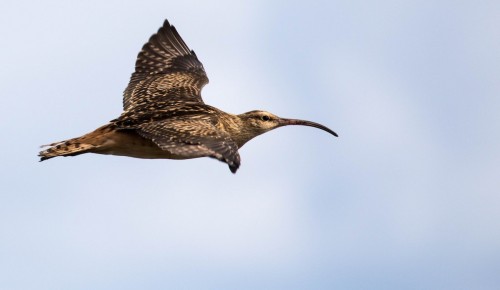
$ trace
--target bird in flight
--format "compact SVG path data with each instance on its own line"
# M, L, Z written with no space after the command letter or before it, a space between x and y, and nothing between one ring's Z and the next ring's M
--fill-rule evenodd
M194 51L189 49L174 27L166 19L163 25L142 48L138 55L135 65L135 70L124 92L123 105L124 111L119 117L89 133L79 137L42 146L48 148L40 152L41 161L60 156L74 156L86 153L108 154L150 159L186 159L202 157L211 157L226 163L232 172L236 172L240 165L240 157L238 151L246 142L259 135L276 128L291 125L301 125L319 128L337 137L336 133L325 126L311 121L281 118L266 111L256 110L237 115L229 114L209 105L205 104L201 96L201 90L209 81L202 64L198 59Z

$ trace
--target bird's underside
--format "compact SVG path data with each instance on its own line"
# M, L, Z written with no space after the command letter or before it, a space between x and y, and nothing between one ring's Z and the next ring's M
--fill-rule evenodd
M149 40L142 48L136 60L135 70L125 91L123 101L124 112L117 118L92 132L80 137L50 144L46 150L40 152L41 161L58 156L73 156L86 153L108 154L141 158L185 159L201 157L212 157L226 163L234 174L240 165L239 148L253 137L278 127L288 125L305 125L320 128L336 136L334 132L319 124L307 121L283 119L263 111L253 111L239 115L228 114L203 102L200 90L209 82L202 64L181 38L174 27L165 21L163 26Z

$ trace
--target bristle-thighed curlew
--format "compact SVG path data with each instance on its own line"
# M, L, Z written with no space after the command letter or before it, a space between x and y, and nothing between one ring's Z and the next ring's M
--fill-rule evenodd
M135 65L135 70L125 91L123 101L124 112L108 124L80 137L45 145L50 147L40 152L41 161L60 156L73 156L86 153L109 154L142 158L185 159L203 157L211 157L227 163L233 174L240 167L240 157L238 151L246 142L259 135L279 127L291 125L299 125L315 127L337 136L335 132L320 124L303 120L282 118L265 111L257 110L237 115L230 114L205 104L201 97L201 89L209 82L202 64L193 51L189 49L174 27L165 21L163 26L152 36L139 53Z

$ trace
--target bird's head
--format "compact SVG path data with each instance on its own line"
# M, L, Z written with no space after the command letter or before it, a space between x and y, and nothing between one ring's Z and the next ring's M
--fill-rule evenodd
M276 128L285 126L290 125L300 125L313 127L318 128L327 132L337 137L338 135L333 131L325 126L318 123L313 122L305 120L281 118L271 113L264 111L256 110L245 113L238 115L243 123L242 134L242 138L246 140L244 140L243 144L249 140L259 135L269 131Z

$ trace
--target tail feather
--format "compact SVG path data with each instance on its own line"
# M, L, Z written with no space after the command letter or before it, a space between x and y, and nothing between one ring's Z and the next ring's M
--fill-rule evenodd
M91 144L85 143L82 137L78 137L80 138L75 138L63 141L53 143L46 145L40 147L51 147L39 152L40 162L54 157L61 156L73 156L85 153L97 147Z
M94 152L101 147L106 139L105 137L107 133L112 133L115 127L113 124L108 124L103 126L102 126L92 132L91 132L80 137L70 139L41 146L42 147L50 147L40 152L39 151L40 162L54 157L63 156L73 156L89 152Z

